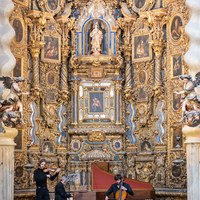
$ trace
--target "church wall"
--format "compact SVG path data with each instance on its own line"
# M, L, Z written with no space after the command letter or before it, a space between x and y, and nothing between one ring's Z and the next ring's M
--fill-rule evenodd
M24 109L24 124L19 129L16 141L17 145L15 149L15 199L30 199L34 194L35 184L33 180L33 172L40 158L46 158L52 168L62 167L62 174L78 173L78 180L67 189L74 191L91 189L91 164L95 162L108 163L108 171L112 173L124 173L127 177L151 183L155 187L157 199L186 199L186 161L184 139L181 130L182 125L181 120L181 96L175 93L181 90L182 84L177 76L189 73L187 65L183 62L183 57L189 46L189 39L183 30L189 19L189 12L183 0L174 1L170 0L156 1L107 1L78 1L66 2L62 0L34 1L22 1L14 0L15 8L10 20L16 32L16 36L11 47L17 62L12 76L23 76L26 80L22 89L24 93L21 98ZM98 48L93 48L91 32L95 29L95 23L100 31L101 40ZM49 185L49 190L54 192L55 182ZM94 98L100 99L100 103L93 106Z

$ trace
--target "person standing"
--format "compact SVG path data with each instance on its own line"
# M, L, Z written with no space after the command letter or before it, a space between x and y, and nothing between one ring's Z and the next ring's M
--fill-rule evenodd
M117 174L116 176L115 174L114 181L115 179L116 183L112 184L105 194L105 200L108 200L109 198L108 196L113 193L114 194L114 198L117 199L120 195L120 189L123 196L124 195L126 196L128 194L133 195L134 193L131 188L129 184L128 184L123 181L123 177L119 174Z
M54 175L52 175L48 172L50 172L50 169L46 168L46 165L47 163L45 159L41 159L39 163L39 167L34 171L34 179L36 182L36 200L50 200L49 189L48 191L47 184L47 178L48 178L52 181L57 177L60 171L60 168L57 169L54 173Z
M63 176L59 182L57 184L55 188L55 200L66 200L66 199L71 197L71 194L70 193L66 193L64 186L66 183L66 176Z

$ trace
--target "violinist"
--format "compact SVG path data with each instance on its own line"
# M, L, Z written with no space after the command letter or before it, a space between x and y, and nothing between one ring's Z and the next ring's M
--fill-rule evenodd
M49 189L48 191L47 184L47 178L48 178L52 181L57 177L59 172L60 172L60 168L59 168L55 170L53 176L51 173L50 175L51 169L47 168L46 165L47 163L45 159L41 159L39 163L39 167L34 171L34 179L36 182L36 200L50 200Z
M123 181L123 177L119 174L117 174L116 176L115 174L114 181L115 179L116 183L112 184L110 188L109 188L105 194L105 200L108 200L109 198L108 196L112 193L114 194L114 198L117 200L123 200L127 199L128 194L132 195L134 194L129 184L128 184Z

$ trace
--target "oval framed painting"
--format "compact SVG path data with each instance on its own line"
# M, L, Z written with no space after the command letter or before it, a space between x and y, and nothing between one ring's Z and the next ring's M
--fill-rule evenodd
M172 41L176 42L180 40L182 35L182 28L183 24L181 16L177 15L173 17L171 21L170 28L170 34Z

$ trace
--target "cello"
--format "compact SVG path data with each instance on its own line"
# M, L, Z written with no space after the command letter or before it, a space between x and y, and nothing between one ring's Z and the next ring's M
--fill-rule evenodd
M123 183L123 179L122 181L123 177L120 182L120 190L117 191L115 195L115 199L118 200L126 200L128 194L127 193L125 190L122 190Z

